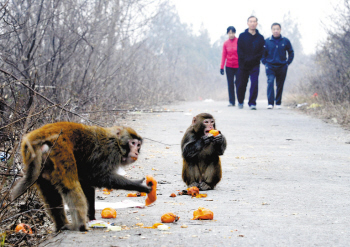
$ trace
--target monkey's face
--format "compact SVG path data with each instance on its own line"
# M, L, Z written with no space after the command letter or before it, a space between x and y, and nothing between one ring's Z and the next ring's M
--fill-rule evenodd
M129 149L129 151L126 156L122 157L122 164L125 165L130 164L134 162L138 159L138 157L142 142L138 139L129 139L128 143Z
M205 119L203 120L204 130L204 135L208 135L210 130L216 129L215 128L215 120L211 118L210 119L208 118L209 119Z

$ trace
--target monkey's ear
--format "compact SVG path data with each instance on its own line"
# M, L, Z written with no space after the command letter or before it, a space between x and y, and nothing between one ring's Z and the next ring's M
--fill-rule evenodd
M193 126L196 122L196 117L193 117L192 124Z
M121 126L112 126L114 127L107 128L112 135L117 135L115 136L120 137L120 135L122 128Z

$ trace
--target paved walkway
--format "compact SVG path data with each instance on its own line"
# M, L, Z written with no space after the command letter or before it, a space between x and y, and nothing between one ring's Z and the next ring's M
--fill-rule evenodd
M339 127L285 108L281 110L266 110L266 102L258 102L258 111L249 110L246 105L243 110L227 106L227 102L188 102L168 107L171 110L181 110L184 112L157 113L133 115L128 124L133 127L144 137L165 143L166 145L146 140L142 148L140 160L127 169L127 174L135 179L150 174L163 183L158 185L158 199L154 206L142 209L119 209L117 218L111 221L118 225L124 225L125 230L118 232L91 231L87 233L72 232L60 234L41 246L224 246L350 246L350 132L344 130ZM216 119L218 128L228 140L228 147L222 159L223 177L215 190L207 192L209 197L198 199L187 196L168 197L172 193L186 188L181 178L182 161L179 143L186 129L191 123L192 117L201 112L210 112ZM172 212L181 217L177 224L170 224L171 230L164 232L154 229L139 228L135 223L143 223L146 227L160 221L161 214ZM193 211L199 207L207 207L214 212L214 221L192 221ZM126 191L113 191L105 201L115 202L125 200ZM134 198L133 200L142 202L145 198ZM188 228L180 228L184 223Z

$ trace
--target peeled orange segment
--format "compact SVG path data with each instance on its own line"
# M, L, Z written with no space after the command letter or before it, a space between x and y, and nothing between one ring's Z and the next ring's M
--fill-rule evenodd
M214 137L220 134L221 133L217 130L213 130L215 129L211 130L208 132L214 136Z
M135 162L137 159L137 157L131 157Z
M102 210L101 215L102 218L116 218L117 214L116 210L112 208L106 208Z
M127 197L137 197L137 193L129 193L128 192Z
M178 221L180 217L179 217L172 213L167 213L163 215L162 214L161 221L164 223L171 223L175 221L176 222Z
M196 186L192 187L191 187L187 189L187 194L192 196L193 197L194 197L199 194L199 190L198 187L194 187Z
M199 207L197 211L196 209L193 214L194 217L193 220L213 220L213 212L208 209L201 207Z
M148 175L147 177L146 175L146 182L147 186L151 186L151 191L148 195L148 196L145 201L145 205L147 206L151 204L155 201L156 201L157 197L156 192L157 182L152 176Z
M17 225L15 229L15 232L22 232L28 234L33 234L31 227L29 225L22 223L21 223Z

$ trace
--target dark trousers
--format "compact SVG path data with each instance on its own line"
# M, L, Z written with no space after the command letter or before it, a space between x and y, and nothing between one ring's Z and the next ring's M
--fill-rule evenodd
M281 67L272 67L268 65L266 65L266 71L268 87L267 88L267 92L268 104L273 106L276 101L276 105L281 105L282 101L282 94L285 80L287 72L288 66L289 65L285 65ZM275 98L274 82L276 78L276 86L277 88L276 92L276 96Z
M237 90L237 83L236 85L237 79L237 74L238 68L236 68L226 67L226 73L228 85L229 103L233 105L235 105L235 84Z
M250 77L251 84L250 91L250 95L248 104L249 106L254 105L256 105L256 101L258 94L258 78L260 70L260 65L258 65L250 69L241 69L240 67L238 74L238 85L237 94L238 102L239 104L243 104L245 96L247 86L249 78Z

